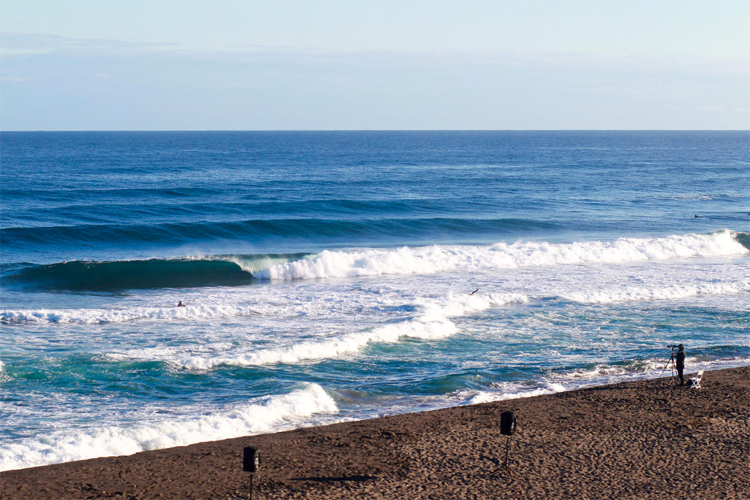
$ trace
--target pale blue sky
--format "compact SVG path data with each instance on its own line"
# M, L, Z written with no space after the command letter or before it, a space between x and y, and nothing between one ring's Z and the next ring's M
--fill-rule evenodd
M405 0L287 1L69 0L65 1L3 0L0 6L0 127L4 130L245 130L404 129L750 129L750 2L722 0L474 1Z

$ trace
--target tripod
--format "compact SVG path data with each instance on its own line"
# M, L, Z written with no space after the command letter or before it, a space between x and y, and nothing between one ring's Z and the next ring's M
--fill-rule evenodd
M673 346L672 349L671 354L669 359L665 365L660 375L660 379L664 373L667 367L671 367L671 376L675 384L676 382L674 378L676 369L675 360L676 360L675 349Z

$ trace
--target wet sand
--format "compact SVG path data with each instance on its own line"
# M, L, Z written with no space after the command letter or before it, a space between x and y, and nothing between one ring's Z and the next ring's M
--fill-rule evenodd
M206 499L249 498L249 475L242 470L243 447L258 447L263 468L254 478L256 500L277 499L583 499L750 499L750 367L705 372L700 392L675 385L669 377L599 387L525 399L512 400L205 443L126 456L96 459L0 473L0 496L4 499L78 499L101 498L130 499ZM510 409L517 413L518 427L510 442L509 467L504 467L508 438L500 433L500 414Z

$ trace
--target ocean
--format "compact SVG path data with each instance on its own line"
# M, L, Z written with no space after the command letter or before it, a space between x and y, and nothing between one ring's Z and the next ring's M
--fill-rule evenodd
M388 415L542 394L647 377L670 376L670 344L686 345L686 372L748 365L750 355L750 132L469 132L1 132L0 249L0 471Z

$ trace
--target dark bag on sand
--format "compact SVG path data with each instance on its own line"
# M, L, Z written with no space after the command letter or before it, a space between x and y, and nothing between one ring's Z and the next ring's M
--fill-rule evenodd
M253 473L257 472L260 468L260 454L255 447L245 447L244 450L243 471Z
M510 436L515 432L516 426L516 417L514 411L506 411L501 414L501 434Z

